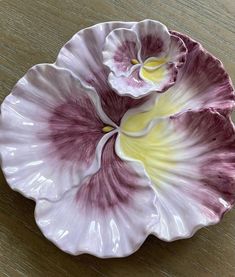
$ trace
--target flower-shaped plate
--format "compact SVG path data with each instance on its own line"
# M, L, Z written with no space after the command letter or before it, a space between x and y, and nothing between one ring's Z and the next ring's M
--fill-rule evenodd
M74 255L88 253L101 257L121 257L129 255L138 249L150 233L163 240L168 241L191 237L199 228L219 222L225 212L232 208L235 200L235 131L230 115L234 106L234 93L231 81L221 62L208 52L197 42L185 35L170 30L158 21L145 20L140 22L111 22L101 23L78 32L62 47L54 64L42 64L34 66L20 79L1 105L0 146L3 172L11 188L36 201L35 217L37 224L45 236L64 251Z

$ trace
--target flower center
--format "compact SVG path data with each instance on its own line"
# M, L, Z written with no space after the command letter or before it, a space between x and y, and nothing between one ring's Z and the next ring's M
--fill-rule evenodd
M103 132L106 133L107 133L113 130L114 128L114 127L107 125L106 127L105 125L102 129Z
M131 63L134 65L141 63L136 59L131 59Z

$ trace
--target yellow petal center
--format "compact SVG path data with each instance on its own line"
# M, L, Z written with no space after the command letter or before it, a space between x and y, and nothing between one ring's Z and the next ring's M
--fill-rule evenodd
M120 145L122 150L125 155L131 158L139 161L143 164L146 171L152 182L156 187L163 182L166 177L168 172L177 164L174 158L177 154L172 141L172 134L170 134L168 126L166 120L153 127L147 135L142 137L131 137L126 135L122 133L120 135Z
M167 60L166 58L159 58L161 59L155 58L151 58L147 60L146 60L143 65L140 71L140 74L143 79L156 83L157 83L161 82L164 78L167 72L165 67L164 64L166 64Z
M141 71L141 76L142 78L147 80L150 81L158 83L163 79L164 79L164 77L166 73L166 72L165 68L161 67L162 68L158 68L154 70L149 70L144 67L142 67L140 73Z
M153 59L149 59L144 62L144 67L149 69L153 68L153 69L162 65L166 63L167 61L167 59L166 58L162 58L156 59L158 58L151 58Z
M174 94L174 89L171 88L166 92L158 96L152 108L148 111L138 113L130 115L123 123L122 121L121 129L126 132L137 132L145 128L153 118L169 116L178 112L183 108L184 104L185 103L181 100L175 99Z

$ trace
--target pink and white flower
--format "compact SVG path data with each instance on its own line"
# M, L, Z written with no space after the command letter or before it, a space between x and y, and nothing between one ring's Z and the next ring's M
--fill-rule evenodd
M46 237L63 250L71 254L89 253L101 257L118 257L128 255L137 250L149 234L153 234L162 239L168 241L192 236L195 231L203 226L217 223L225 212L232 208L235 201L235 132L230 117L234 104L234 94L231 82L221 63L190 38L175 32L170 33L187 48L186 62L179 69L176 83L163 94L154 93L138 99L119 95L110 87L108 79L110 70L104 65L102 51L109 35L118 30L122 29L133 31L139 23L110 22L96 25L77 33L61 50L54 65L45 64L33 66L16 85L10 95L6 97L1 107L1 128L0 146L3 171L10 186L36 202L35 220Z
M146 20L133 24L132 28L121 28L115 29L108 34L105 41L103 52L104 64L110 68L111 72L109 75L109 83L116 92L121 95L128 95L132 97L138 98L148 94L154 91L159 92L163 92L175 83L177 77L178 69L184 64L187 51L183 41L177 36L170 34L166 26L165 26L159 22L150 20Z

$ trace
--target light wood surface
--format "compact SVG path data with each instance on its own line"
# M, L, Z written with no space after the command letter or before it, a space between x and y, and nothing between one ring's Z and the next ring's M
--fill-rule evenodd
M194 0L180 1L168 0L164 1L152 0L63 0L0 0L0 101L8 94L17 80L34 64L54 61L60 48L74 33L83 28L99 22L115 20L136 21L146 18L156 19L164 23L170 28L187 34L199 41L212 53L222 60L234 83L235 81L235 0ZM65 254L59 250L43 237L34 221L34 203L9 189L1 174L0 179L0 277L11 276L51 276L55 277L66 276L147 276L216 276L229 277L235 276L235 213L234 209L226 215L220 224L199 231L193 238L170 243L163 242L154 237L149 237L141 248L134 254L128 258L103 260L87 255L75 257Z

